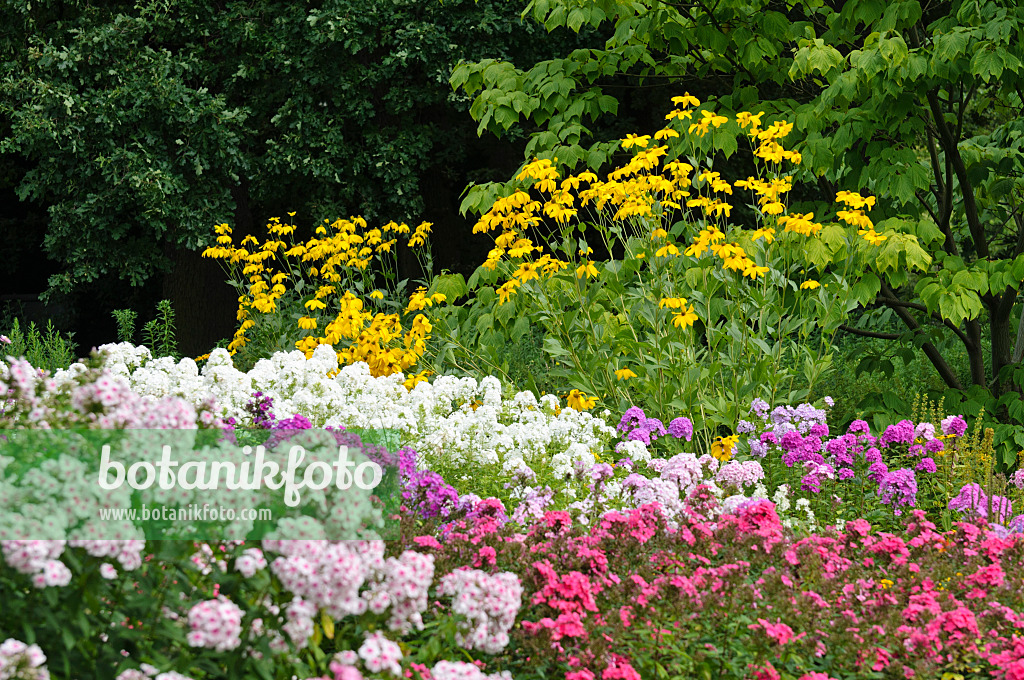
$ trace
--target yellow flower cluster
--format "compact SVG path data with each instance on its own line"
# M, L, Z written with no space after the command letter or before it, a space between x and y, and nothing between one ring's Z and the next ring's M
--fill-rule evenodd
M228 348L233 355L249 342L248 332L256 326L256 314L275 314L286 295L297 297L295 287L300 281L312 291L302 303L305 314L297 320L298 329L304 333L295 345L309 357L320 344L328 344L336 349L339 362L343 365L365 360L374 376L382 376L409 370L423 355L433 326L424 314L416 314L407 330L399 314L386 314L366 309L363 301L348 289L354 272L362 272L385 254L390 254L400 235L411 234L409 246L424 246L432 225L425 221L413 231L408 225L392 222L380 228L370 228L360 216L348 220L326 221L316 228L314 237L305 241L294 240L295 226L274 218L267 224L268 238L262 245L253 235L246 236L237 247L233 245L232 230L227 224L216 225L217 245L206 249L202 256L224 261L235 276L238 266L248 283L238 301L237 319L240 324ZM443 293L427 297L423 288L413 293L405 310L408 315L445 300ZM410 388L427 377L422 371L407 382ZM382 300L383 293L374 290L370 295L371 300Z
M877 233L872 222L866 213L874 206L876 200L874 196L865 197L858 193L846 191L841 191L837 193L836 201L846 204L850 209L837 211L837 216L846 223L859 228L858 234L865 240L873 245L880 245L888 236Z
M695 313L692 305L688 306L686 298L662 298L659 302L659 308L663 309L667 307L671 310L678 310L673 315L673 326L685 328L692 326L699 318Z
M543 224L549 217L562 229L574 222L580 210L591 209L598 223L616 223L624 237L635 236L647 241L648 249L642 247L630 255L640 260L652 252L655 258L701 257L708 251L721 259L723 268L755 281L768 275L770 267L756 264L760 257L748 252L737 242L727 242L723 222L731 216L732 205L726 201L736 187L752 191L765 222L747 234L754 243L762 240L765 249L774 242L778 230L816 238L824 225L814 221L814 214L788 213L785 199L793 186L793 177L769 169L769 179L750 177L730 183L710 169L699 169L679 160L666 161L670 147L659 142L680 137L680 121L689 120L688 134L702 135L728 122L728 118L705 110L691 110L702 103L688 93L671 99L676 106L666 117L668 125L652 135L628 134L620 144L634 153L629 162L609 173L603 182L590 170L562 179L553 160L537 159L527 164L515 178L527 186L499 199L474 227L474 233L500 232L483 266L494 271L504 259L512 260L508 280L497 289L498 301L503 304L526 282L552 276L571 266L578 279L598 279L602 267L590 257L590 248L580 252L580 260L570 263L544 252L544 246L533 242L526 232ZM778 121L762 126L763 113L739 112L734 120L757 145L755 155L770 164L802 162L801 154L784 148L781 141L793 131L793 123ZM863 209L873 206L875 199L841 191L837 198L853 209L838 212L840 219L863 228L859 234L876 245L886 238L874 232ZM673 212L684 212L684 208L702 210L704 227L681 254L682 245L673 243L663 225L674 223ZM674 324L685 327L693 324L686 310L676 313Z

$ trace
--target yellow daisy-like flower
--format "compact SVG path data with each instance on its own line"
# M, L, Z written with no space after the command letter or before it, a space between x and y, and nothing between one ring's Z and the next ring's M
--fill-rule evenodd
M594 278L598 276L598 271L593 262L588 259L585 263L580 265L576 270L577 278L583 278L585 275L589 278Z
M637 375L631 370L627 368L624 368L613 371L618 380L627 380L631 378L637 377Z
M673 327L687 328L693 326L694 322L698 320L698 317L695 313L692 305L673 316Z
M733 449L739 438L739 435L731 435L727 437L718 437L711 445L711 455L723 463L731 459L733 455Z
M322 310L326 308L326 304L319 299L312 299L307 301L304 306L309 310Z
M298 328L305 330L315 330L317 327L317 319L306 316L302 316L298 321Z
M621 140L623 148L628 149L633 147L646 148L648 145L651 138L650 135L639 136L634 134L628 134L625 139Z
M384 295L382 291L376 290L375 290L370 293L370 298L379 300L383 299Z
M684 92L684 96L676 96L671 99L672 103L678 106L688 107L691 106L695 107L701 105L700 100L695 97L691 96L688 92Z
M597 401L595 397L588 397L578 389L573 389L567 396L567 406L578 411L583 411L591 409L595 406Z
M821 285L819 281L813 280L806 280L800 284L799 288L803 290L804 289L818 289Z

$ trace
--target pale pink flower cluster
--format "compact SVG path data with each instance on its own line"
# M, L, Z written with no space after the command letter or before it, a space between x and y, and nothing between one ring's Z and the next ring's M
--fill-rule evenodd
M385 574L382 582L371 588L371 592L367 595L370 610L376 613L381 613L390 606L389 629L404 635L415 629L423 630L422 613L427 609L428 591L434 577L434 556L406 550L397 558L388 558L385 564Z
M71 581L71 572L64 563L57 559L64 552L65 540L31 540L13 539L0 542L0 549L7 564L20 573L30 575L34 586L40 588L59 586L66 586Z
M67 542L69 546L83 549L90 555L96 557L105 557L114 558L126 571L133 571L142 565L142 554L145 549L145 541L140 539L73 539Z
M486 674L475 665L471 663L444 660L436 663L431 670L431 675L434 680L512 680L511 671L505 671L498 673Z
M50 675L45 665L46 657L38 645L30 645L15 639L9 638L0 645L0 678L16 680L49 680Z
M522 602L522 587L515 573L503 572L492 575L472 568L453 572L442 578L438 588L439 594L453 596L452 611L466 618L456 635L457 643L469 649L476 649L493 654L500 652L509 642L509 633Z
M188 623L191 630L186 637L190 646L210 648L219 651L228 651L236 648L241 644L242 620L244 613L239 607L225 597L221 596L216 599L203 601L193 606L188 615Z
M191 680L193 679L175 671L170 671L161 673L155 668L147 664L143 664L141 669L127 669L116 676L116 680Z
M281 627L297 649L304 649L314 632L314 625L313 618L319 609L311 602L299 597L295 597L286 609L287 622Z
M261 550L257 548L250 548L243 551L242 555L238 556L235 561L235 569L239 572L246 578L252 578L256 572L261 570L267 567L267 562Z
M325 610L335 619L364 613L368 608L368 600L359 593L363 585L370 585L385 574L384 543L379 541L347 541L334 543L324 540L264 540L262 548L282 554L271 562L271 569L287 590Z
M764 471L760 463L754 460L746 461L730 461L719 469L715 478L717 482L723 486L732 486L740 488L746 485L754 484L764 479Z
M366 668L373 673L378 673L385 671L397 676L401 676L402 672L401 666L402 654L398 644L386 638L382 632L378 631L371 634L367 634L358 651L359 656L363 661Z

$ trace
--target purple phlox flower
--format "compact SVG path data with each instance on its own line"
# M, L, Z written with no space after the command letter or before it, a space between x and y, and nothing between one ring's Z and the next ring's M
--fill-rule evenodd
M826 405L826 406L830 408L834 406L834 401L832 397L830 396L825 396L823 400Z
M691 441L693 433L693 425L691 420L686 417L677 417L670 422L667 433L677 439L684 438L688 441Z
M818 463L811 461L805 461L804 466L808 473L811 474L829 479L835 479L835 468L831 465L827 463Z
M830 432L828 425L823 423L817 423L812 425L810 429L810 434L816 437L822 438L822 439L828 436Z
M869 464L874 464L882 462L882 458L881 454L880 449L873 447L867 449L864 453L865 462Z
M616 466L626 469L631 471L635 466L635 462L628 456L627 456L620 459L616 462Z
M837 472L837 479L841 481L845 481L850 479L855 476L854 470L850 468L846 467L840 467Z
M1018 489L1024 489L1024 468L1021 468L1012 474L1009 478L1008 482Z
M955 416L948 416L941 421L941 429L944 435L952 435L956 437L961 437L966 432L967 426L966 422L960 414Z
M882 436L882 440L884 445L897 444L909 444L913 443L914 437L914 427L912 422L908 420L903 420L895 424L887 427Z
M935 439L935 429L934 425L928 422L920 422L915 428L915 438L922 438L928 441Z
M870 430L870 426L866 421L858 419L853 421L850 425L848 429L848 433L853 433L868 434Z
M613 477L614 473L612 466L606 463L599 463L592 466L589 471L590 477L594 483L599 485L605 481Z
M622 487L625 489L637 489L646 488L650 482L649 478L637 473L632 473L625 478L622 483Z
M789 406L779 406L772 411L770 416L773 423L778 424L791 422L793 415L793 409Z
M926 442L925 447L925 451L933 454L944 450L945 446L943 441L936 438L934 438Z
M749 412L764 420L768 419L768 413L770 406L766 401L760 398L755 398L752 402Z
M736 429L736 434L748 434L753 432L757 429L754 424L748 421L741 419L738 423Z
M512 475L513 481L522 484L527 484L536 480L536 473L531 469L527 467L522 467L515 470Z
M924 446L917 444L913 444L908 448L908 453L913 456L920 456L924 451Z
M1021 514L1014 517L1008 524L1008 529L1013 532L1018 533L1024 533L1024 514Z
M977 482L963 486L957 496L949 501L948 508L968 514L974 514L1000 524L1004 523L1012 514L1012 502L1003 496L995 495L989 497Z
M544 512L551 503L556 492L548 486L543 489L531 489L513 512L512 520L520 524L525 524L533 520L540 520L543 516Z
M900 515L902 506L914 507L916 502L917 485L914 471L908 468L901 468L884 475L880 483L879 492L881 503L894 507L894 514Z
M300 414L295 414L290 418L278 421L272 428L278 430L304 430L312 428L312 422L306 417Z
M747 440L750 447L750 454L763 459L767 454L767 446L768 445L757 439L751 438Z
M845 435L832 439L826 443L826 451L830 454L837 465L844 466L852 466L854 463L854 456L849 452L851 435Z
M460 499L456 489L444 481L440 474L429 470L414 471L406 483L402 496L408 507L419 514L422 518L429 519L435 517L447 517L455 510L461 507L466 498Z
M813 493L821 493L821 478L817 475L812 473L804 476L801 481L801 490Z
M923 457L915 467L916 471L924 473L934 473L937 469L934 459L930 457Z
M638 407L634 406L626 410L623 415L617 428L621 432L625 433L631 430L638 423L646 420L646 416L643 410Z
M767 431L769 432L763 432L760 436L760 440L763 444L767 444L778 445L778 439L773 432Z
M784 451L790 452L794 452L802 448L803 444L803 436L798 432L792 431L784 434L781 439L781 446Z
M872 463L869 468L868 478L877 483L881 483L887 473L888 475L888 468L886 464L879 460L879 461Z

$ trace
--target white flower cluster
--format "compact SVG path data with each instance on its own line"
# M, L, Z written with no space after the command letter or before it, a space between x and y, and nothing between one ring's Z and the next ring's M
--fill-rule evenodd
M480 381L444 375L406 390L401 375L373 378L365 362L339 368L335 351L322 344L308 361L302 352L279 353L258 362L248 374L235 369L226 350L215 350L200 372L193 360L152 359L147 349L124 343L100 347L107 370L126 379L137 393L154 397L178 396L198 406L214 398L220 417L246 418L245 407L256 390L273 399L273 410L281 419L300 413L317 427L340 426L354 428L398 430L402 436L402 444L413 447L428 463L442 459L449 464L498 464L507 473L541 464L551 466L556 477L570 473L575 460L593 461L593 452L605 449L616 432L601 418L569 408L560 409L557 396L545 395L539 400L529 391L504 399L499 380L490 376ZM86 369L80 364L54 375L58 385Z

